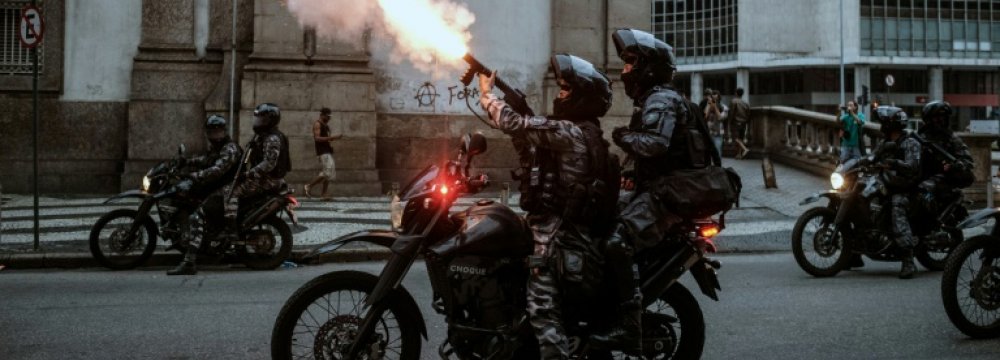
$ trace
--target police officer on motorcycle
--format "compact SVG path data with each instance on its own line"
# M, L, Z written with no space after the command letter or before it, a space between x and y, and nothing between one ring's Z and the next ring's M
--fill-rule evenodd
M246 146L250 152L246 172L236 176L242 176L232 187L225 204L226 233L231 234L238 234L237 220L238 206L239 199L274 191L278 190L286 186L284 179L285 174L291 170L288 139L277 127L281 118L280 109L277 105L270 103L262 103L255 108L253 125L254 139Z
M968 187L974 181L973 166L974 162L968 148L960 138L953 133L951 123L953 112L951 105L944 101L934 101L925 105L922 110L922 119L924 124L918 133L928 142L936 145L956 159L954 163L948 161L931 146L925 146L923 150L922 173L923 180L919 185L925 207L930 211L935 212L937 200L949 193L952 189Z
M614 215L601 212L613 207L617 197L619 172L608 175L608 163L618 159L608 154L609 143L603 139L598 118L607 112L612 102L610 80L590 63L573 55L557 54L551 58L551 67L561 91L553 102L553 111L550 117L520 115L492 92L496 74L489 76L481 75L479 81L481 92L480 105L489 115L489 124L511 136L522 166L514 175L521 181L521 207L528 212L527 218L534 237L535 249L529 263L532 268L528 286L528 311L531 324L539 341L542 359L566 359L571 351L561 322L562 297L560 285L565 283L566 269L560 269L558 258L571 253L583 260L583 272L596 267L598 274L600 257L596 244L597 238L607 234ZM599 283L597 276L584 286Z
M227 135L227 126L226 119L218 115L210 115L207 120L204 127L206 137L209 142L209 148L206 154L188 160L186 166L199 169L191 173L177 185L179 190L187 192L196 198L203 198L226 186L234 177L241 157L242 151L238 144ZM189 233L189 211L178 211L175 221L179 221L178 227L181 245L186 246L186 251L183 261L175 268L167 272L167 275L193 275L197 272L195 263L200 245L196 239L192 239Z
M676 66L672 47L648 33L633 29L618 29L612 35L617 52L625 64L621 76L627 95L634 100L635 111L628 126L613 130L613 141L634 161L635 193L620 215L619 223L605 245L605 253L609 268L618 288L617 293L620 303L621 323L606 334L595 335L590 338L597 346L628 349L630 353L639 353L641 349L641 330L642 297L639 287L639 273L633 257L638 248L650 247L658 243L674 225L684 220L666 209L666 204L657 198L656 190L665 177L675 170L703 167L714 161L719 164L719 156L710 142L699 147L693 145L707 138L708 129L698 115L697 106L686 100L670 85Z
M893 229L896 235L896 242L902 252L902 262L899 278L908 280L914 276L916 269L913 261L915 248L917 241L912 232L907 215L910 209L910 197L921 169L921 145L916 139L905 132L908 121L907 114L898 107L888 106L881 106L876 109L876 116L879 121L884 140L875 153L879 164L886 166L886 178L888 187L891 193Z

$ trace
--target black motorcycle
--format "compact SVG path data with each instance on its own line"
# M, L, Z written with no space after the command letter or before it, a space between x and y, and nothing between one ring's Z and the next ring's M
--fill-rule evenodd
M963 333L974 338L1000 338L1000 229L997 225L1000 218L1000 209L989 208L981 210L958 225L962 229L973 228L989 224L991 228L988 234L973 237L959 245L949 257L942 276L941 294L944 307L951 322Z
M422 338L427 338L426 324L411 294L400 283L417 258L423 256L433 292L433 309L447 319L448 336L438 349L441 358L478 359L538 359L538 346L526 313L527 260L534 246L528 224L507 206L485 199L456 214L448 211L460 193L475 194L488 183L483 175L475 179L467 174L470 160L486 148L486 140L479 134L465 136L458 160L430 166L417 175L392 203L393 230L371 230L350 234L321 246L307 256L306 260L330 253L346 244L359 241L391 248L392 256L379 276L357 271L337 271L320 276L303 285L286 301L275 322L271 342L273 359L313 358L318 359L420 359ZM712 220L688 223L658 246L638 253L645 310L643 317L643 355L649 358L672 358L695 359L701 356L704 343L704 319L698 302L677 279L690 269L704 294L717 300L716 290L720 288L715 271L721 264L706 257L704 249L714 250L710 238L719 232L719 225ZM564 296L563 313L565 328L571 339L574 358L612 358L613 351L592 349L588 343L589 334L607 329L614 322L616 302L608 291Z
M803 200L800 205L810 204L824 197L829 200L827 206L810 208L799 217L793 229L792 238L792 249L796 262L805 272L817 277L833 276L848 267L853 254L861 254L878 261L900 261L903 253L894 240L891 196L889 192L888 169L878 164L877 156L873 154L861 159L852 159L838 166L830 178L833 190L820 193ZM918 238L918 244L914 250L916 259L929 270L942 270L949 253L963 241L963 233L955 226L967 216L966 203L960 190L956 189L940 198L936 209L929 211L927 206L912 206L908 214L913 235Z
M219 259L232 253L249 268L261 270L277 268L290 255L292 248L292 236L289 227L279 216L283 210L294 220L289 204L296 202L289 189L242 200L238 214L239 234L234 242L224 235L223 200L221 195L210 196L207 200L178 191L174 185L180 182L185 174L184 148L181 144L176 158L158 163L143 178L141 188L123 192L106 200L105 204L125 198L137 198L141 201L137 209L115 209L101 216L92 228L89 239L90 250L96 261L103 266L115 270L132 269L145 263L152 255L156 248L158 235L171 243L168 248L184 251L184 247L180 245L180 235L177 222L173 220L179 210L190 214L191 236L201 238L200 254ZM159 227L152 216L154 205L159 219Z

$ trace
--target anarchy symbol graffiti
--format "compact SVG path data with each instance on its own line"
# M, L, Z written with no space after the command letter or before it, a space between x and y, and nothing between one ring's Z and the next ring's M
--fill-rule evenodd
M415 98L418 102L418 107L433 106L435 102L437 97L439 96L434 85L429 82L425 82L417 91Z

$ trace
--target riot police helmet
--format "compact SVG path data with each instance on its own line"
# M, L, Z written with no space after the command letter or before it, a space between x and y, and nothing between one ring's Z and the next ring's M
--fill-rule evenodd
M882 133L886 136L893 132L902 131L907 128L908 120L907 114L900 108L893 106L878 106L875 111L875 116L881 125Z
M606 114L612 103L611 80L603 73L598 70L589 62L576 56L567 54L556 54L550 58L551 66L561 90L559 95L553 102L553 117L574 120L598 118Z
M279 124L281 118L280 114L280 110L277 105L270 103L262 103L255 108L254 113L254 119L253 128L256 133L261 133L268 132Z
M208 117L204 127L206 136L213 145L217 145L225 142L228 136L227 131L227 123L225 118L219 115L212 114Z
M933 132L950 134L951 130L951 121L953 110L950 104L945 101L939 100L930 102L923 107L921 114L921 119L923 122L922 132Z
M669 44L656 38L652 34L639 30L626 28L616 30L612 35L613 41L620 58L627 64L626 68L630 67L630 71L622 73L622 78L627 94L631 97L636 98L652 87L670 82L673 74L676 69L676 62L673 49Z

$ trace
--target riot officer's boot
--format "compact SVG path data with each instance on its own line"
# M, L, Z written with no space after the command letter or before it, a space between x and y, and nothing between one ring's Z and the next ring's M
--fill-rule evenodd
M195 275L197 272L196 263L195 265L198 249L198 247L193 245L189 245L186 253L183 260L178 266L173 269L166 272L167 275Z
M221 237L227 240L231 243L239 239L239 227L235 216L229 216L228 215L224 218L225 222L225 226L222 232Z
M902 262L901 269L898 277L901 279L909 279L913 278L916 272L916 268L913 259L914 257L912 248L904 251Z
M641 324L642 306L642 297L639 287L639 273L633 259L634 251L627 238L626 229L620 225L606 242L605 249L606 258L617 287L617 294L620 301L619 311L621 321L608 332L604 334L594 334L589 339L597 349L616 349L630 355L637 356L641 355L642 328Z

